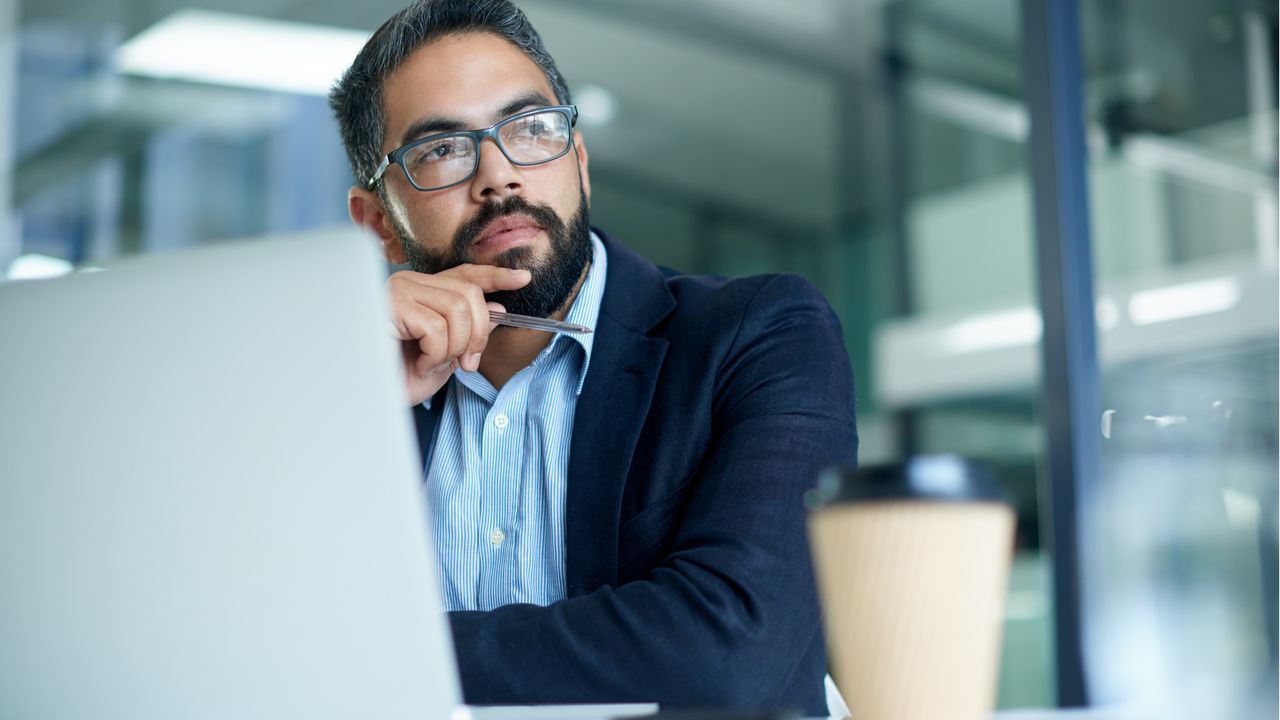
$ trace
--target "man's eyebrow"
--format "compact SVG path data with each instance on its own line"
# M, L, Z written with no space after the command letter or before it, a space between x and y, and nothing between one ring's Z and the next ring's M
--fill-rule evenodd
M555 104L545 96L539 92L531 92L516 99L509 103L498 112L499 118L504 118L517 113L521 111L532 107L547 106Z
M402 145L424 136L436 133L457 131L467 129L464 123L456 119L440 117L429 117L420 120L409 126L401 136L400 143Z
M437 116L422 119L410 125L402 135L400 141L401 146L414 140L431 134L469 129L461 120ZM508 103L499 110L495 122L526 109L541 106L548 106L555 104L541 93L535 91L521 96Z

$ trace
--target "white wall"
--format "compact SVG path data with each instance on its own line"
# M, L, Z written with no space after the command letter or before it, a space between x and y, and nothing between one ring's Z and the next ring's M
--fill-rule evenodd
M994 309L1036 303L1029 178L1023 172L936 194L913 203L910 216L913 304L918 314ZM1173 177L1112 156L1092 160L1089 178L1094 261L1098 282L1128 279L1164 268L1175 255L1174 238L1181 234L1183 248L1200 257L1212 254L1234 254L1253 243L1253 215L1239 210L1253 199L1241 193ZM1175 226L1176 218L1212 218L1193 227Z

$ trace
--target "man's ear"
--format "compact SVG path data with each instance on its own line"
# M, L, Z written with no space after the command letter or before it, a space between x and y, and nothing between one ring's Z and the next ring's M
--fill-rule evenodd
M403 249L380 197L374 192L361 187L352 187L348 194L348 208L351 219L357 224L367 229L377 237L387 262L398 265L407 262Z
M583 190L586 197L588 207L590 206L591 188L588 169L588 152L581 132L575 131L573 136L574 138L574 144Z

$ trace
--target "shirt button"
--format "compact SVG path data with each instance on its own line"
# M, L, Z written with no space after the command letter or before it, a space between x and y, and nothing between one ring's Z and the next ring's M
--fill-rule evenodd
M494 423L497 428L501 430L506 428L509 424L509 418L505 414L499 413L494 419Z
M501 547L505 539L505 533L500 529L494 528L489 535L489 539L492 545L496 547Z

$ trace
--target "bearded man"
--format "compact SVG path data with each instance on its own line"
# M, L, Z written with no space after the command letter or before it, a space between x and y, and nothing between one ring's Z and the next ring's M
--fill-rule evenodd
M419 0L380 26L330 95L358 185L349 192L350 215L379 238L388 262L411 265L388 280L395 331L402 341L407 395L423 447L425 495L466 701L472 704L506 704L656 701L667 705L790 708L825 716L825 652L806 536L803 496L822 467L856 460L852 378L837 319L813 286L796 276L774 275L731 280L685 275L656 267L590 224L588 154L566 83L525 16L507 0ZM575 322L591 333L556 333L494 325L493 310Z

